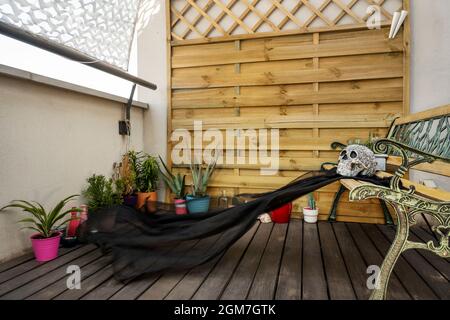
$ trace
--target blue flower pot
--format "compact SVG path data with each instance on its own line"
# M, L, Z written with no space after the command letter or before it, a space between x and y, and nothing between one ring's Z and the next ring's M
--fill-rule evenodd
M187 202L187 206L189 213L203 213L208 211L210 203L210 198L209 196L201 197L200 198L191 196L192 195L187 195L186 198Z

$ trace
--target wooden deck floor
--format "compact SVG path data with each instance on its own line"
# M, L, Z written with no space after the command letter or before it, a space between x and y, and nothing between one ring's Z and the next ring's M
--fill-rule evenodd
M323 222L316 225L305 224L300 220L293 220L289 225L257 224L219 259L185 272L173 272L156 275L124 285L113 279L109 255L104 256L92 245L60 250L60 257L50 262L41 264L37 263L30 254L0 265L0 299L367 299L370 293L366 286L366 269L368 265L380 265L394 235L393 227L347 223L331 223ZM423 251L409 251L401 257L391 279L389 295L390 299L450 299L450 265L448 261ZM67 277L66 270L69 265L79 265L82 273L81 290L68 290L66 284ZM415 240L430 240L433 236L429 229L416 226L413 230Z

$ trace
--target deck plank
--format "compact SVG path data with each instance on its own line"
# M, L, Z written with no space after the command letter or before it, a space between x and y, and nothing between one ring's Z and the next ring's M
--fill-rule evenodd
M43 288L39 291L27 298L27 300L50 300L68 290L66 282L66 278L63 278L48 286ZM81 277L81 282L84 286L84 280L88 278L111 263L111 255L103 255L98 259L90 263L82 268Z
M365 261L367 266L373 265L380 266L384 258L380 253L367 235L363 229L360 224L352 223L348 223L347 226L359 250ZM387 294L387 299L400 300L410 300L411 297L395 274L392 274L391 277Z
M104 254L92 245L61 250L58 259L45 263L36 263L30 253L0 265L0 279L4 279L0 286L1 299L19 299L38 300L61 299L95 299L99 300L116 299L272 299L367 299L370 293L366 283L368 275L366 271L368 265L380 265L394 236L395 231L392 227L346 223L334 223L320 222L316 225L307 224L300 220L294 220L288 225L258 223L221 256L190 270L159 272L125 283L114 280L110 254ZM394 299L450 299L449 280L450 274L449 261L423 250L407 251L400 259L392 275L387 298ZM220 235L206 239L185 242L176 247L168 249L167 254L183 257L194 245L207 250L220 242ZM81 290L68 290L66 282L67 278L66 267L72 264L80 265L82 274ZM416 226L411 229L411 241L429 241L435 238L422 227Z
M341 223L334 223L333 227L337 239L342 252L343 258L347 267L350 279L356 294L357 299L362 300L368 299L370 295L370 291L367 286L367 278L368 276L366 272L367 266L351 236L349 231L345 224Z
M174 270L166 273L155 282L155 283L139 296L138 300L161 300L165 298L170 292L187 273L189 270L182 271ZM200 252L206 252L213 246L214 246L221 236L223 234L218 234L201 240L193 246L193 249L197 250ZM190 250L186 250L186 254L188 255Z
M0 284L20 275L34 269L44 265L51 262L39 262L34 259L28 259L28 261L24 262L6 270L0 274ZM66 254L71 252L82 248L81 246L77 246L72 248L59 248L59 259Z
M307 300L327 300L328 298L327 285L324 271L318 232L316 224L312 224L304 223L304 236L303 243L308 245L303 245L303 278L302 299Z
M164 299L171 300L190 300L204 281L215 267L219 261L223 256L219 256L210 261L191 270L188 273L171 291Z
M444 259L431 252L423 250L419 250L419 253L431 264L450 282L450 265L449 267L450 258ZM418 228L412 228L411 238L413 241L424 242L433 241L436 245L436 241L434 237L426 232Z
M2 263L1 265L0 263L0 273L1 273L8 270L13 268L21 264L29 261L35 258L33 252L28 252L28 253Z
M83 255L76 259L67 263L56 269L28 283L17 289L12 291L5 295L0 298L3 299L9 299L13 300L24 299L42 289L48 286L61 279L67 279L68 275L67 273L67 269L69 265L76 265L80 267L81 272L83 271L83 267L88 264L96 260L103 255L100 249L96 249L98 250L91 251L84 255Z
M303 221L299 220L291 220L289 226L282 259L278 281L276 296L276 299L285 300L301 300L302 276L302 260L303 226Z
M356 296L352 284L348 275L347 269L335 236L331 224L325 223L319 223L318 226L323 257L328 288L331 300L355 300Z
M134 281L129 282L113 295L111 296L110 300L130 300L139 298L142 294L156 282L164 274L161 272L158 272L147 275L144 275L133 280ZM188 254L190 249L194 246L200 241L197 240L191 240L182 243L172 248L170 248L163 254L178 255ZM153 261L152 264L157 264L159 261Z
M81 283L81 289L73 290L67 290L62 293L54 298L54 300L77 300L82 298L82 297L113 276L113 269L111 265L108 265L102 269L101 269L86 279Z
M430 288L423 280L407 262L402 255L400 256L395 266L393 271L401 281L403 285L414 299L429 299L433 300L438 298L437 297ZM391 244L382 234L376 225L363 225L362 227L378 249L385 257Z
M107 300L125 286L125 283L119 281L113 277L111 277L105 282L101 285L95 288L91 291L82 297L81 300Z
M281 260L287 229L287 224L274 224L267 246L264 252L249 293L247 299L252 300L271 300L275 298L276 288Z
M196 292L192 299L195 300L215 300L219 298L232 275L240 260L257 230L260 223L258 222L242 237L234 244L228 250L223 256L212 272L208 276Z
M415 271L419 274L436 295L441 299L448 300L450 299L450 284L446 278L438 271L432 266L415 250L409 250L401 254L409 264L414 267ZM392 228L383 226L379 228L389 241L392 242L395 236L395 230Z
M0 285L0 297L13 290L31 281L48 273L53 271L59 267L66 264L71 261L87 253L96 249L96 246L92 245L87 245L63 255L58 258L48 262L40 265L5 282Z
M261 224L258 229L247 250L242 260L224 291L221 297L222 300L246 299L263 254L265 248L269 239L273 226L272 224Z

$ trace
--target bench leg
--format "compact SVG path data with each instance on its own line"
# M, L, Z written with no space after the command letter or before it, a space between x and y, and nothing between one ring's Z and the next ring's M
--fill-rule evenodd
M335 195L335 197L333 201L332 208L331 208L328 220L330 222L334 222L336 221L337 209L340 199L345 191L347 189L342 185L341 184L338 191Z
M378 279L377 288L373 290L370 299L373 300L382 300L386 299L387 290L390 277L396 263L401 254L405 249L405 247L408 241L409 229L409 224L407 214L407 209L397 204L392 203L394 209L397 215L398 224L397 225L397 230L395 238L382 264L380 273Z
M387 206L384 200L380 199L379 199L381 207L382 208L385 220L385 224L388 225L394 225L391 215Z

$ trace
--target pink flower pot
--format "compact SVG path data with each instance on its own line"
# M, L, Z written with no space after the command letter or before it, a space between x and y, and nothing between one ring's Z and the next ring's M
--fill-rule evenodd
M55 259L58 255L58 250L60 242L61 236L61 232L57 232L56 235L50 238L40 238L41 234L35 234L31 236L32 247L37 261L42 262L49 261Z
M176 199L174 200L175 206L175 211L177 215L182 215L187 214L186 200L182 199Z

